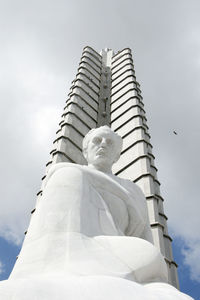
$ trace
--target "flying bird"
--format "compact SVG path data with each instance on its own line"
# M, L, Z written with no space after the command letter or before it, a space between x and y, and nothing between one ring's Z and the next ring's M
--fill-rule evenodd
M176 135L177 135L177 132L175 131L172 132Z

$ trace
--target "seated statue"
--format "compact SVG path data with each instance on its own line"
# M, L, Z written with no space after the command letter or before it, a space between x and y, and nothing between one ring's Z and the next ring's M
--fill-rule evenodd
M119 159L123 140L106 125L96 129L92 129L85 137L83 141L83 154L88 163L86 166L69 163L59 163L52 166L47 175L43 194L36 206L36 210L32 218L21 252L9 279L5 282L0 283L0 299L4 300L43 299L83 300L96 299L101 300L114 299L141 300L145 299L166 300L171 299L190 300L189 296L183 294L167 283L168 279L166 263L159 251L152 243L152 237L145 198L139 187L131 181L120 178L112 174L112 165Z

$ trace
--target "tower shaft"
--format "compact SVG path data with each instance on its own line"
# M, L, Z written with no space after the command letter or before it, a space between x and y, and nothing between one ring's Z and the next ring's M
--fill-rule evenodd
M120 159L114 166L113 173L120 177L129 179L139 185L146 197L154 244L158 247L165 258L168 267L169 279L169 283L178 288L177 266L173 259L172 249L171 244L172 240L168 233L167 224L167 218L164 213L163 204L163 199L160 194L160 184L157 178L157 169L154 163L154 156L152 153L152 146L150 142L143 101L141 94L140 86L136 79L131 50L126 48L114 55L113 51L109 49L102 50L100 54L90 47L84 47L81 59L76 77L73 81L66 103L53 149L50 153L52 158L47 164L46 173L52 164L60 162L71 162L81 164L86 164L85 160L82 155L82 139L90 129L105 125L111 126L111 128L123 138L123 148ZM38 202L42 193L42 188L38 195Z

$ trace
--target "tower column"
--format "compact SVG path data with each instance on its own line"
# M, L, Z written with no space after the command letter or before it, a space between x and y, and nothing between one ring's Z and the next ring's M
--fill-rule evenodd
M157 169L154 163L155 156L152 153L152 147L148 130L146 115L143 100L141 93L140 86L136 79L131 50L126 48L114 55L113 50L109 49L102 50L100 54L88 46L83 49L83 51L76 77L73 81L70 89L60 124L51 154L51 158L47 164L46 175L50 165L60 162L69 162L81 164L85 164L86 162L82 154L82 140L89 130L104 125L108 125L123 138L123 147L120 159L113 167L113 173L119 177L126 178L136 183L142 190L146 197L151 227L155 246L159 249L165 258L168 267L169 277L169 282L176 287L178 287L177 266L173 259L172 249L171 244L172 240L168 233L167 224L167 218L164 212L163 205L164 200L160 193L160 183L157 178ZM38 202L42 193L43 185L41 189L38 193Z

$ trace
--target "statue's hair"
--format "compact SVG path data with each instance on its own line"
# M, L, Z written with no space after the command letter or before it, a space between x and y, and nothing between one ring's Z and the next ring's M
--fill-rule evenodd
M122 149L123 141L121 137L122 136L120 136L112 130L109 126L105 125L100 127L91 129L85 136L82 143L83 154L87 152L87 150L88 144L95 131L103 131L108 132L112 134L116 142L117 147L116 156L117 156L116 161L117 161L120 155Z

